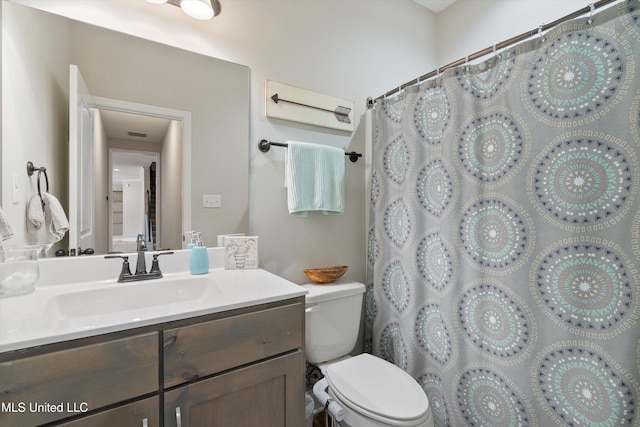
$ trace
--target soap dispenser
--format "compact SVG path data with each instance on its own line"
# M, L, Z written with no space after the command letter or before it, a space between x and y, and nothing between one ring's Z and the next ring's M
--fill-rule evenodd
M190 250L192 251L190 261L190 270L191 274L195 275L208 273L209 269L209 264L208 251L201 238L201 233L198 232L197 234L195 246Z

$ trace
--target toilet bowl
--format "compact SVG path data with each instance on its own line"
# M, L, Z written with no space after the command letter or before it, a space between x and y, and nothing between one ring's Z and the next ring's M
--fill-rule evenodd
M380 358L367 354L348 357L355 345L359 331L364 284L342 280L333 284L325 285L308 284L303 286L309 291L306 297L306 339L305 348L308 362L321 368L324 377L314 388L314 394L343 427L433 427L433 421L428 399L419 385L411 376L400 368Z

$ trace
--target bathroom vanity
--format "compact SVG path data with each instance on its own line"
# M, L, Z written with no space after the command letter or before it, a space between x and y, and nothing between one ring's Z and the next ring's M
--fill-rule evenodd
M167 274L165 278L141 283L116 284L99 282L45 285L29 295L0 300L0 425L25 427L53 423L65 426L202 426L211 425L304 426L304 289L263 270L231 271L213 269L199 280L185 273ZM109 301L108 294L125 301L127 292L138 286L146 292L152 291L155 284L159 293L170 295L175 302L169 303L152 294L135 309L135 301L118 306L117 300ZM10 314L19 315L15 305L28 304L38 307L17 320ZM109 311L108 304L115 304L117 312ZM189 295L189 288L198 291Z

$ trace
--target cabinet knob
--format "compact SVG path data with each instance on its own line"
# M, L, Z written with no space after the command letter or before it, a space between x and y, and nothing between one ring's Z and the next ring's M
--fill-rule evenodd
M176 419L176 423L177 427L182 427L181 420L181 412L180 407L176 407L175 409Z

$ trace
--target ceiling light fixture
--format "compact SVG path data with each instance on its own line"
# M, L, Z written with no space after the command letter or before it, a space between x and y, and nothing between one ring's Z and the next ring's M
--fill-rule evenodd
M207 20L219 15L221 8L219 0L146 0L150 3L159 4L165 3L179 7L189 16L200 20Z

